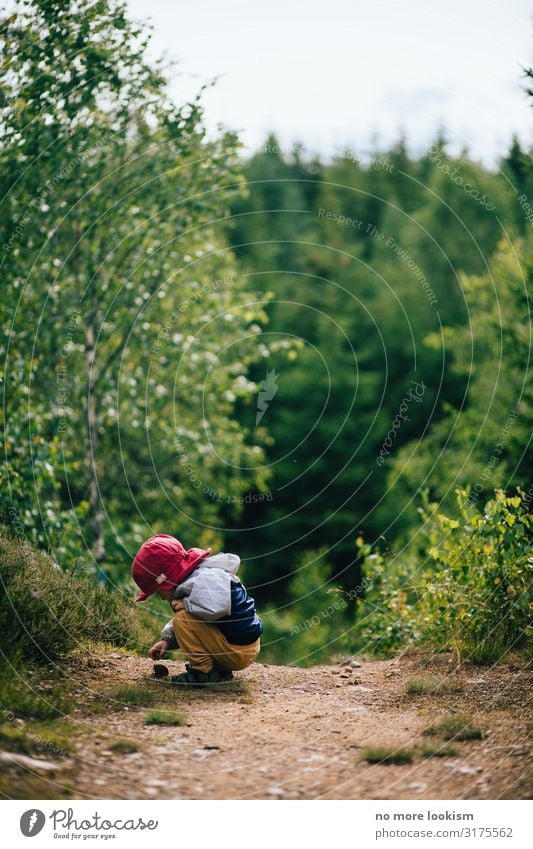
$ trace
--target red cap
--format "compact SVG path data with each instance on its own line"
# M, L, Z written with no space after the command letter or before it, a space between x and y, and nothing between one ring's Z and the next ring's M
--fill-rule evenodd
M134 601L142 601L161 589L171 589L182 581L190 574L200 561L211 553L211 549L192 548L186 551L180 541L169 535L161 534L150 537L141 547L134 558L132 569L132 578L142 591Z

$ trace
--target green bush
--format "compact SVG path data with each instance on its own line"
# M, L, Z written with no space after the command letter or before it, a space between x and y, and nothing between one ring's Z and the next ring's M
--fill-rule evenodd
M102 641L115 645L123 645L134 640L136 624L132 605L127 604L120 595L98 587L95 581L88 577L77 577L67 574L47 555L36 550L28 543L0 535L0 628L4 636L2 650L5 659L18 656L23 660L54 660L63 656L85 641Z
M458 659L466 658L478 662L493 662L525 642L531 623L531 582L533 561L530 542L533 517L527 511L528 503L521 489L513 497L498 489L481 514L470 504L468 491L457 489L458 518L451 518L439 512L436 506L426 501L420 511L423 519L421 550L407 552L400 558L386 558L379 552L370 553L369 546L361 546L367 565L373 564L367 575L373 585L359 612L357 627L360 641L380 652L391 652L405 644L426 645L438 650L453 648Z

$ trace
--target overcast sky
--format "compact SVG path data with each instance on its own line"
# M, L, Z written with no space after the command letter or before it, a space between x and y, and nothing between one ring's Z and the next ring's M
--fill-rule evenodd
M498 155L505 151L513 132L526 144L533 144L532 112L522 91L521 66L533 64L533 4L527 0L348 0L138 0L128 0L134 19L150 18L155 28L152 50L178 58L182 74L172 86L177 100L191 94L204 82L218 76L218 84L205 97L207 123L213 129L219 122L239 131L248 148L261 146L268 131L274 130L285 147L296 141L327 155L350 147L361 153L369 150L375 137L378 147L386 147L403 132L413 150L421 150L430 142L439 126L445 126L454 150L467 146L472 156L493 165Z

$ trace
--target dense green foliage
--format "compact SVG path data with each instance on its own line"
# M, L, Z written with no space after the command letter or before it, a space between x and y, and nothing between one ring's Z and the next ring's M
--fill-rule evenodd
M161 68L145 63L146 34L127 20L124 4L117 2L46 2L18 3L17 12L2 21L1 38L5 60L0 71L2 218L2 274L10 284L0 306L5 336L2 342L4 460L0 474L1 507L6 523L53 551L61 563L106 564L119 579L134 548L153 530L170 530L201 543L220 540L218 492L241 494L251 485L262 487L261 451L232 416L234 403L256 389L245 376L248 361L255 356L263 296L248 293L216 224L228 213L229 199L240 190L235 136L228 134L207 142L198 100L178 108L169 101Z
M499 489L481 514L470 504L466 490L457 490L458 518L452 518L440 512L437 504L426 503L421 510L420 543L409 551L399 551L395 557L385 557L365 546L368 561L368 580L371 584L357 620L357 633L364 646L380 652L393 651L406 644L421 644L441 649L453 648L459 658L465 657L477 661L494 662L510 651L524 645L531 622L531 588L533 574L530 539L533 522L529 499L521 492L509 497Z
M359 600L355 617L350 614L350 594L326 582L324 563L320 556L305 559L300 570L290 583L286 608L268 610L265 649L269 658L299 664L315 663L331 656L357 653L387 655L406 647L424 646L439 650L453 650L457 658L481 663L496 662L513 650L523 647L531 634L533 573L531 493L518 492L508 496L499 489L480 514L466 490L456 489L457 518L445 514L424 494L418 529L408 546L384 553L358 538L357 544L365 565L365 576L360 586L354 589Z
M469 381L468 391L461 407L448 406L442 419L431 427L419 445L411 443L400 449L389 479L391 487L398 476L401 489L415 498L421 487L429 483L433 499L453 500L454 485L470 486L470 502L481 508L496 486L512 487L520 484L529 492L532 485L533 453L531 441L531 424L533 417L533 393L528 364L531 356L530 300L533 280L532 238L527 242L521 239L513 243L502 241L492 258L486 274L478 277L461 276L461 282L470 316L468 325L444 328L442 334L428 336L427 345L442 354L448 349L454 352L452 370Z
M451 157L442 138L417 159L409 155L403 144L362 157L350 153L326 163L304 156L301 150L283 151L273 137L246 165L249 195L234 202L231 232L239 258L254 279L267 279L274 296L267 309L271 337L299 335L303 346L294 359L282 361L274 351L267 360L267 369L276 369L279 390L262 420L272 437L266 454L271 466L272 503L247 506L242 526L255 532L235 537L253 560L249 569L259 584L264 570L269 578L268 592L282 600L275 577L283 587L303 548L327 547L332 572L347 590L360 580L359 560L354 560L353 540L361 530L371 542L383 535L389 543L416 527L417 492L428 485L434 498L448 498L456 485L476 484L510 415L519 417L480 502L480 507L496 486L520 483L528 489L531 453L525 453L531 420L530 390L527 386L531 231L514 193L533 191L533 180L526 155L515 141L500 173L491 172L467 156ZM256 381L265 376L265 365L250 368Z

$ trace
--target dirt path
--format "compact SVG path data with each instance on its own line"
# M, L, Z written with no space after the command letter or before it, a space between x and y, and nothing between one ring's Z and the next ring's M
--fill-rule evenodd
M531 796L531 776L528 771L532 727L527 715L531 679L528 670L520 664L489 669L467 666L454 673L446 656L433 659L419 654L392 662L363 661L360 668L333 666L304 669L255 664L239 676L239 682L218 692L165 690L162 696L168 708L186 711L186 724L179 726L145 725L147 707L129 707L123 703L101 704L101 696L124 683L152 691L161 685L146 680L152 669L151 661L115 654L91 658L83 669L75 669L80 704L69 720L75 731L76 751L54 780L60 785L66 775L75 798L174 799L179 798L384 799L525 798ZM465 713L484 731L484 739L450 743L421 733L433 722ZM414 750L411 764L370 764L361 759L365 747L378 745ZM462 690L446 694L407 695L406 684L415 676L437 675ZM454 746L455 756L422 758L420 748L428 743L439 749ZM169 663L173 673L182 670L182 663Z

